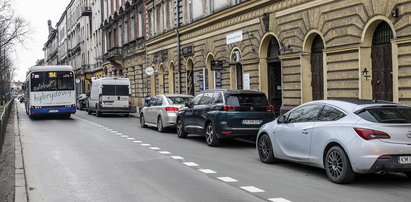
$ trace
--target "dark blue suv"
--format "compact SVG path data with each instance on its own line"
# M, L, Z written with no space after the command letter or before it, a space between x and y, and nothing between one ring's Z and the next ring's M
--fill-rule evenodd
M246 90L207 90L194 97L184 108L180 109L177 119L177 133L179 138L185 138L190 133L204 135L209 146L218 146L221 139L234 138L238 137L247 138L255 138L259 129L262 125L275 119L274 111L274 107L270 105L264 93L258 91Z

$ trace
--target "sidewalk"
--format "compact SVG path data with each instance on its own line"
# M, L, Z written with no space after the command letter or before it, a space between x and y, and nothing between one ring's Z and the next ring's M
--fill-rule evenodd
M14 201L15 173L15 144L14 125L15 111L15 107L12 108L10 116L6 130L3 148L0 158L0 201Z

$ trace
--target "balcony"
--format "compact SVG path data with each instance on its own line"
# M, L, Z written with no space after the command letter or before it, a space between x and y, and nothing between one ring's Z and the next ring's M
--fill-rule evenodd
M104 55L104 60L112 60L121 59L122 57L123 51L122 53L122 48L120 47L115 47L108 50L108 53Z
M92 16L92 12L91 7L85 6L84 5L81 9L81 16L90 16L88 17Z

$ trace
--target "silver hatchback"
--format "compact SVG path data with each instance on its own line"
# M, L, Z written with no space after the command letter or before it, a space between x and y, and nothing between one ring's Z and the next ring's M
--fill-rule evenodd
M354 179L355 174L383 172L387 171L402 172L411 178L411 107L384 101L360 100L323 100L310 102L299 106L273 121L263 126L259 131L257 139L257 147L260 159L263 163L273 163L280 159L286 160L318 167L324 168L329 179L335 183L349 183Z
M174 127L176 123L177 113L181 107L183 107L185 103L187 103L191 100L193 96L188 95L174 94L167 94L163 95L159 95L152 98L148 106L142 108L140 115L140 123L141 127L146 127L148 126L157 127L159 132L163 132L165 128L170 127Z

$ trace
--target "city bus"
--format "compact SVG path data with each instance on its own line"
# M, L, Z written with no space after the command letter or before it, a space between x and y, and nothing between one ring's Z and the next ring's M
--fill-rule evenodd
M31 118L42 115L50 115L52 114L61 115L68 118L76 112L76 107L75 78L72 66L34 66L28 69L25 84L25 107L27 115Z

